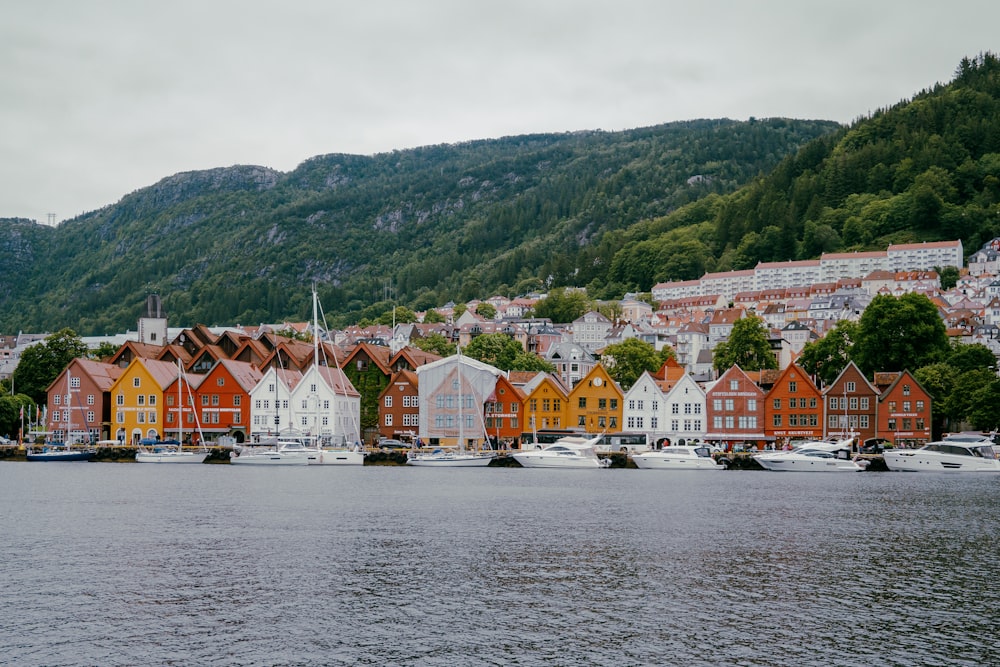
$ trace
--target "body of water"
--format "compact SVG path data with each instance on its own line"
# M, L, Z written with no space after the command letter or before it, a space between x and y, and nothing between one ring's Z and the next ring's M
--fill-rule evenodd
M996 564L1000 555L999 476L874 473L838 474L486 468L157 466L115 463L0 463L0 665L1000 665Z

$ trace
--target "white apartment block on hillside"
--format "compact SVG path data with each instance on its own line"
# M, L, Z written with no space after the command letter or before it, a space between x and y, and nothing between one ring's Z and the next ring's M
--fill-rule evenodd
M950 241L890 245L886 251L838 253L825 253L817 260L809 260L759 263L753 270L707 273L699 280L659 283L652 288L652 295L655 301L666 301L710 294L718 294L731 301L738 293L812 285L818 283L834 283L845 278L860 279L876 271L900 272L905 271L924 271L939 267L953 266L960 269L963 265L963 248L960 240Z

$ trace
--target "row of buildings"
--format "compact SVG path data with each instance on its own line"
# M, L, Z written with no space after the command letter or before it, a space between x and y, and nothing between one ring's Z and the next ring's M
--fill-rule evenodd
M229 331L216 335L204 327L194 327L168 339L162 309L156 307L154 318L149 308L139 327L148 341L127 341L105 362L76 358L50 386L42 427L53 439L134 442L144 438L251 441L289 431L335 443L408 436L436 445L475 444L488 439L517 446L527 432L550 429L576 429L587 432L643 432L655 439L711 441L725 447L738 443L777 446L789 440L852 433L862 440L877 438L909 445L931 438L931 398L908 372L864 377L852 363L831 386L820 389L794 362L780 371L748 373L735 366L710 382L699 382L673 359L623 392L600 362L590 365L580 381L567 385L557 372L505 372L460 354L442 358L410 346L397 350L365 340L344 348L329 342L315 345L262 330L253 336Z

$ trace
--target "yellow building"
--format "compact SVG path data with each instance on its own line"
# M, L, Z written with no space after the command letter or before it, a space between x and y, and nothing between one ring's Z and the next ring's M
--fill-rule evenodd
M177 377L179 368L173 363L136 357L111 387L111 437L127 444L136 444L142 438L164 438L165 421L164 414L166 407L164 397L165 392Z
M616 382L612 379L603 365L598 364L569 392L565 414L566 428L582 428L588 433L613 432L619 430L622 422L623 406L623 394Z
M548 373L539 373L537 382L526 385L522 390L526 393L524 421L525 431L534 431L567 428L565 420L566 393L561 383Z

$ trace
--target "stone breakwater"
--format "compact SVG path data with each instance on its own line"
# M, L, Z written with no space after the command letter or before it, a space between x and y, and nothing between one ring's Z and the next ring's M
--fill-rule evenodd
M93 460L100 462L135 462L137 448L127 446L99 447ZM364 465L393 466L406 466L407 452L402 450L388 451L368 451ZM765 470L752 458L751 453L741 452L717 455L717 460L724 459L728 470ZM0 445L0 460L11 461L26 461L25 449L16 445ZM213 447L205 460L205 464L229 464L231 448L220 447ZM615 452L601 456L611 459L611 468L638 468L625 453ZM881 455L863 455L860 457L870 462L866 470L870 472L880 472L889 471ZM502 451L489 465L493 467L521 467L508 451Z

